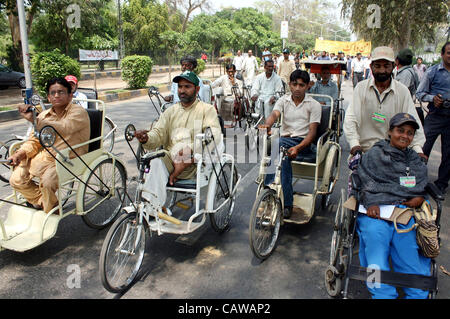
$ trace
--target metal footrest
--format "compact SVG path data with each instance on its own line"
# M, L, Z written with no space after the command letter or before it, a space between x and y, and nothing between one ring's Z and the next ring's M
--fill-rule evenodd
M20 252L26 251L36 247L54 236L56 232L58 224L61 218L57 215L52 215L48 216L44 211L21 207L22 206L13 206L10 210L7 219L4 224L8 240L0 240L0 246L6 249L12 250ZM41 234L43 234L43 238L41 240Z
M409 274L387 271L380 271L379 282L382 283L392 285L397 287L416 288L424 290L437 290L437 278L430 276L419 275L413 274ZM374 273L375 270L362 267L355 265L350 265L347 272L347 276L351 279L369 282L373 282L372 278L377 277ZM371 276L371 278L367 277Z

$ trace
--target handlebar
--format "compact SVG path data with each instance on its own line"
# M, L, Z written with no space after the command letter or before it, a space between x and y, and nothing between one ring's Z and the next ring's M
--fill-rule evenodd
M0 160L0 164L8 164L8 165L12 164L12 160Z

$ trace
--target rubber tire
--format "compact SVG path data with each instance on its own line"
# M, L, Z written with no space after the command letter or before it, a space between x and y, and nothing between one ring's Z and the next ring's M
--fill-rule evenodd
M115 139L115 132L114 130L108 138L108 140L104 139L103 142L103 146L106 151L112 153L114 147ZM111 131L112 131L114 127L114 122L113 124L112 120L105 116L104 132L103 136L105 136ZM110 140L110 144L105 146L105 142Z
M219 233L222 233L229 229L232 216L235 206L235 196L230 200L229 207L228 205L223 208L224 211L226 208L226 215L218 212L209 214L211 225L214 230ZM222 194L222 190L218 183L216 178L216 184L214 188L215 193L213 205L214 210L218 201L217 196ZM225 171L225 177L227 178L227 182L229 183L229 179L231 168L226 169L226 167L230 167L232 163L225 163L223 166L223 171ZM234 186L238 178L238 174L236 166L234 166L233 178L233 182ZM220 219L221 221L224 217L224 223L219 222ZM220 178L224 175L220 174L219 178ZM233 190L229 189L229 193ZM222 182L223 187L225 185ZM228 191L225 188L224 191ZM222 218L218 218L219 215ZM218 173L219 175L220 171L216 173Z
M17 86L22 89L25 89L26 87L26 81L24 77L22 79L21 77L17 83Z
M330 176L330 181L334 180L336 175L337 174L339 169L338 165L339 157L339 150L336 150L332 168L333 168L333 172ZM326 209L329 205L329 203L332 194L328 194L326 195L322 195L321 198L321 207L322 209ZM329 192L331 188L331 184L330 182L328 189Z
M249 228L249 240L251 249L253 253L258 259L263 260L267 259L273 252L276 247L277 241L279 234L281 223L281 216L282 212L280 199L279 201L274 190L270 189L264 189L257 197L252 208L250 219ZM270 243L265 251L261 251L256 245L256 234L258 221L257 212L261 202L268 197L272 197L278 208L276 215L274 229L273 234L272 232Z
M126 189L126 175L124 167L117 161L115 161L115 169L119 170L123 192L123 197L120 204L116 209L111 212L111 210L107 211L112 213L106 218L104 222L100 223L94 222L92 219L93 213L101 209L104 203L108 203L111 199L106 200L92 211L82 216L83 221L90 227L96 229L102 229L114 222L114 220L121 210L124 202ZM112 164L112 158L108 158L97 164L95 168L90 173L87 179L86 184L91 186L90 183L91 182L98 178L94 174L94 173L102 179L98 172L98 168L103 165ZM82 211L86 211L86 192L92 192L92 190L86 186L83 190L83 195ZM99 184L103 186L100 182ZM117 186L117 180L116 183Z
M101 281L105 289L113 293L121 293L127 290L135 281L144 258L146 239L146 225L141 225L142 229L138 257L135 264L132 268L130 276L128 276L123 284L113 284L111 279L109 277L109 273L107 268L109 264L106 260L110 257L109 250L113 239L124 223L127 223L136 218L137 214L135 213L124 213L116 220L109 230L103 243L100 255L99 266L99 270ZM116 249L111 250L115 251Z

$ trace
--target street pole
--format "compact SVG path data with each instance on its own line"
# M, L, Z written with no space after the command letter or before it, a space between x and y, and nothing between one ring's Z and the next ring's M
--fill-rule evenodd
M121 13L121 9L120 0L117 0L118 6L118 15L119 33L119 60L122 60L124 57L124 42L122 24Z
M283 21L286 21L286 8L284 5L284 16ZM285 48L286 40L287 39L283 38L283 51Z
M27 30L25 16L25 11L24 4L23 0L17 0L17 5L20 31L22 48L24 69L26 84L25 97L25 101L24 99L25 104L31 104L31 99L33 91L32 86L31 72L30 65L30 60L28 42Z

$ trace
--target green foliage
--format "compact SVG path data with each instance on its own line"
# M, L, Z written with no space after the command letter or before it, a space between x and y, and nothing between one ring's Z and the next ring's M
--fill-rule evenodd
M127 54L134 53L148 53L158 49L160 44L159 37L160 34L168 29L168 11L166 6L155 1L141 0L130 0L123 5L123 27L125 46Z
M205 70L206 66L206 65L205 61L201 59L197 59L197 67L192 71L196 74L199 75Z
M57 77L64 77L67 75L73 75L79 78L81 74L80 67L77 61L61 53L59 49L56 49L51 52L41 52L34 55L31 60L31 71L33 75L33 81L36 88L41 96L46 96L45 87L48 80Z
M107 35L107 37L105 38L98 35L93 35L92 37L88 38L88 39L85 43L84 49L91 50L113 50L118 48L119 46L119 40L116 38L112 38Z
M10 65L7 63L8 57L7 48L9 45L10 47L12 43L11 40L11 36L7 34L2 34L4 35L0 35L0 63L2 64L6 64Z
M255 9L251 8L244 8L240 9L225 9L213 15L200 14L195 17L188 26L184 35L186 46L182 47L181 51L188 53L204 51L211 52L216 56L222 51L228 51L240 49L245 51L250 49L258 51L262 51L266 45L268 47L281 46L282 44L279 34L272 32L272 19L270 14L266 13L262 13Z
M405 47L412 47L423 41L433 41L434 29L438 24L445 24L447 17L447 13L449 9L450 1L434 0L407 0L403 1L381 0L373 0L369 2L365 0L342 0L342 16L347 19L350 19L352 30L362 38L373 41L372 46L389 45L393 46L395 50L399 50ZM374 4L379 6L381 10L381 28L374 27L368 22L373 22L371 17L375 12L368 10L368 4Z
M56 1L48 0L43 0L41 3L41 14L35 19L30 37L30 41L35 44L38 51L49 51L55 48L59 48L69 55L74 57L78 56L78 49L106 49L117 48L118 44L117 37L117 21L114 4L116 2L112 0L88 0L84 1L80 0L60 0ZM67 12L68 5L77 4L80 8L80 28L69 28L67 24L68 17L75 12Z
M146 86L146 83L152 71L153 63L152 59L147 56L142 56L134 55L132 56L127 56L121 61L122 77L128 84L128 87L134 89L142 88Z

